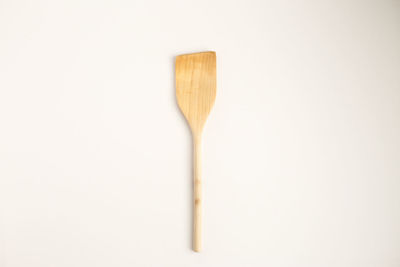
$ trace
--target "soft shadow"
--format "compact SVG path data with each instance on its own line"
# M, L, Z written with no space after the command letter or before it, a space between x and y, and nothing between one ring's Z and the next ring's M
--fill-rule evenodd
M172 73L173 87L173 92L172 96L173 96L176 108L183 122L186 126L187 134L190 138L186 139L190 142L189 146L191 147L190 155L187 162L186 161L186 166L190 166L190 173L188 173L187 177L190 181L187 189L189 193L187 201L188 212L187 213L189 217L187 221L190 223L190 233L187 235L189 236L188 245L189 250L193 251L193 217L194 213L193 202L193 195L194 181L193 177L194 169L193 163L194 157L194 150L191 130L189 125L185 117L179 108L178 103L176 98L175 75L175 55L172 59L172 63L173 69Z

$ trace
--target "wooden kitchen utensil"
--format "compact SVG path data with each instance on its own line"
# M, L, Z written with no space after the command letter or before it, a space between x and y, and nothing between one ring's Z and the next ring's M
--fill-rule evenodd
M202 243L202 190L201 167L201 139L203 127L213 105L216 97L216 56L215 52L204 52L200 53L188 54L177 56L175 65L176 75L176 94L178 105L189 123L192 133L194 148L194 161L193 165L194 173L193 194L194 198L193 223L193 250L197 252L201 251Z

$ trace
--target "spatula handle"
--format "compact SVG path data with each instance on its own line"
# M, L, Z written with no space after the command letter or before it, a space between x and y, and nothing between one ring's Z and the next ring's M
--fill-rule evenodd
M201 166L201 137L193 137L194 147L194 162L193 166L194 170L193 196L194 202L193 209L194 207L193 214L193 250L200 253L202 246L202 189Z

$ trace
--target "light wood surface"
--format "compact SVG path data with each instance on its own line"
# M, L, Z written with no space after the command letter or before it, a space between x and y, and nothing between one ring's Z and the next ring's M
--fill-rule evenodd
M194 172L193 187L194 185L193 194L194 209L193 212L193 250L199 252L202 247L202 187L201 164L201 143L202 131L206 120L213 106L216 95L216 56L215 52L202 52L177 56L175 65L176 73L176 94L178 105L189 123L192 133L193 141L194 161L193 166Z

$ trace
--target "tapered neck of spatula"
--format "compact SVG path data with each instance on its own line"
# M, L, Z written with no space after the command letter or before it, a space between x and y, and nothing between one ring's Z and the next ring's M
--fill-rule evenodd
M195 143L196 145L196 143L200 144L202 139L202 134L201 132L199 133L192 132L192 137L193 143Z

